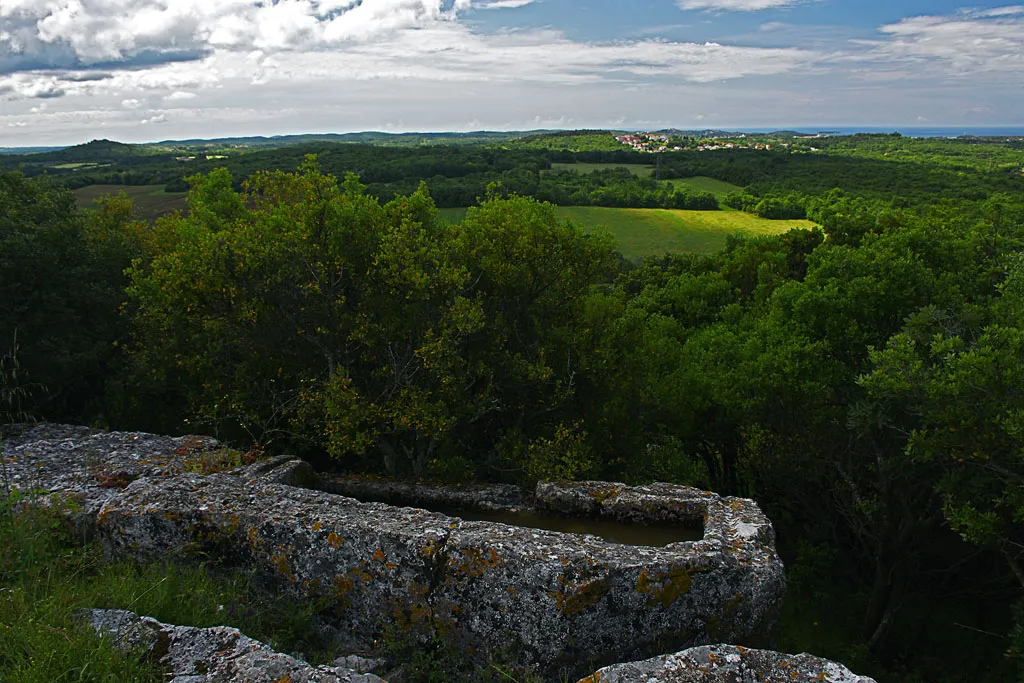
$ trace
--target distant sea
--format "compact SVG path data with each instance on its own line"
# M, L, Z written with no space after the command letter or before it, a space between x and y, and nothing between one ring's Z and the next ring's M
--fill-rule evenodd
M886 127L833 127L811 128L801 126L797 127L783 127L745 129L745 132L767 133L783 130L790 130L810 135L821 133L837 135L853 135L858 133L879 134L887 134L897 132L905 137L924 138L954 138L962 136L1003 137L1024 137L1024 126L965 127L904 127L900 126Z

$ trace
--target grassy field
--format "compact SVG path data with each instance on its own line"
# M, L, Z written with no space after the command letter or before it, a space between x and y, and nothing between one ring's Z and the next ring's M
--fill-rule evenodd
M693 211L654 209L633 209L594 207L557 207L556 211L560 217L571 219L588 231L603 230L611 233L624 256L632 259L650 256L659 256L667 252L682 252L711 253L724 248L728 236L738 234L752 236L781 234L793 228L812 228L816 224L805 220L769 220L735 210L713 211ZM466 209L441 209L441 217L450 222L458 222L464 217Z
M553 163L551 171L563 171L568 170L583 174L620 167L626 168L639 177L650 177L655 171L654 166L637 164L565 163ZM709 192L719 197L730 192L741 191L741 187L709 177L697 176L692 178L672 179L667 181L679 188L684 189Z
M683 251L711 253L724 248L728 235L741 234L750 236L780 234L794 227L811 228L814 224L806 220L772 221L734 210L712 211L695 211L590 207L557 207L557 215L575 221L588 231L605 230L614 237L620 251L629 259ZM80 208L94 209L94 199L123 191L133 200L140 218L150 219L186 208L185 193L166 193L161 185L139 186L102 185L80 188L74 192ZM707 177L673 181L698 189L715 192L729 191L735 187ZM466 208L440 209L441 217L450 222L462 221Z
M629 169L631 173L637 176L644 177L649 176L654 172L654 167L650 165L634 164L592 163L552 163L552 171L572 171L583 174L620 167Z
M111 164L103 164L95 162L79 162L77 163L66 163L52 166L52 168L62 170L78 170L100 168L108 166Z
M674 179L667 181L673 183L677 189L684 189L709 192L720 198L724 195L732 192L743 191L741 187L709 177L698 176L684 179Z
M143 219L151 219L171 213L176 210L185 211L187 207L185 201L186 193L166 193L163 185L135 186L105 185L96 185L76 189L74 193L79 208L90 209L95 209L95 200L106 195L115 195L123 191L132 199L139 217Z

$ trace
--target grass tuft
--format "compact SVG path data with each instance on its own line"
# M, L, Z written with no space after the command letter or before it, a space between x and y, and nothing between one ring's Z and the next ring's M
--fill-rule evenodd
M163 671L138 657L115 650L79 620L77 615L86 608L128 609L167 623L205 627L229 625L284 652L299 652L314 662L326 660L332 653L313 630L310 609L287 599L258 591L251 576L241 572L227 573L206 566L186 567L170 564L139 565L127 561L105 564L100 546L75 536L52 510L21 504L25 500L16 494L0 500L0 618L0 681L52 683L58 681L146 682L163 680Z

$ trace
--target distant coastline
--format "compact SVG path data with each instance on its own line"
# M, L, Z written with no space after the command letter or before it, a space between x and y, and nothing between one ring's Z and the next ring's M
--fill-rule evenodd
M938 126L934 127L914 126L895 126L883 127L861 126L838 126L820 127L790 126L743 128L738 130L749 133L770 133L782 130L797 132L808 135L823 134L831 135L884 134L899 133L905 137L924 138L955 138L963 136L980 137L1024 137L1024 125L1018 126L983 126L979 127L963 126Z

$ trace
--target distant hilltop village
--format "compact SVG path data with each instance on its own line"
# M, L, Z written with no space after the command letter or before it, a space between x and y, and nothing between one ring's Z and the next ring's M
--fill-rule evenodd
M724 149L743 149L772 150L772 144L764 141L742 142L748 137L744 134L730 134L727 140L723 140L722 136L714 135L699 137L671 135L664 133L633 133L616 136L617 141L639 152L656 153L668 151L680 151L685 150L710 151ZM779 142L777 146L789 149L790 144Z

